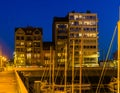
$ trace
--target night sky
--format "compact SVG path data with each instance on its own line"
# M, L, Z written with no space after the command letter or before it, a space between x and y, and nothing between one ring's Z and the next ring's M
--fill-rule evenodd
M101 58L105 57L105 55L108 49L114 30L115 27L119 18L118 19L119 14L119 10L120 0L0 0L0 42L0 46L1 46L3 51L3 55L7 55L10 58L12 58L14 50L14 38L15 28L18 27L25 27L29 26L38 27L42 27L43 29L43 41L52 41L52 24L53 18L54 16L63 17L67 15L67 13L73 11L73 10L77 12L85 12L88 10L89 10L93 13L97 13L99 21L98 25L99 29L99 49L102 55L101 54ZM116 51L117 44L115 41L112 48L112 54L115 50Z

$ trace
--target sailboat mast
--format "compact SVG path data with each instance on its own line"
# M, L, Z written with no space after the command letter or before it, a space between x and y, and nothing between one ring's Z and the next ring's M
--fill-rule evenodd
M65 44L65 83L64 81L65 87L64 92L66 92L67 79L67 44Z
M74 93L74 43L75 43L73 39L73 44L72 57L72 93Z
M119 74L120 70L120 67L119 69L120 65L120 21L119 19L117 26L118 24L118 66L117 77L118 81L117 79L118 87L118 91L117 89L118 92L116 93L120 93L119 89L120 91L119 87L120 89L120 83L119 85L120 79L120 72Z

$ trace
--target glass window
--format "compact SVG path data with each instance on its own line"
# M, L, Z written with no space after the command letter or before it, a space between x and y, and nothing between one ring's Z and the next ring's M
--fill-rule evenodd
M27 48L27 52L31 52L32 50L32 48Z
M21 42L20 45L23 46L24 46L24 42Z
M35 31L35 34L40 34L40 31Z
M21 36L21 40L24 40L24 36Z
M74 16L72 15L70 15L69 18L70 20L74 20Z
M20 37L18 36L16 36L16 40L20 40Z
M27 53L27 59L31 59L31 53Z
M40 42L34 42L34 46L36 47L40 47Z
M26 39L27 41L31 41L32 39L32 37L31 36L27 36Z

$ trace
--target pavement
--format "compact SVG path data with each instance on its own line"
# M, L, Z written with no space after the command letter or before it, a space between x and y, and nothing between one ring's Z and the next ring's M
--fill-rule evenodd
M12 70L10 71L4 71L0 72L0 93L18 93L17 89L17 85L14 71Z

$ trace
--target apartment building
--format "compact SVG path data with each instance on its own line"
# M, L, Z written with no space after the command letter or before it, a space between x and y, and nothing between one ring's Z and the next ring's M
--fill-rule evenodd
M55 51L56 58L56 62L60 64L63 63L67 62L70 65L68 66L72 66L72 62L74 62L74 66L77 67L81 66L79 65L86 66L98 66L98 59L99 55L98 50L98 21L97 14L93 13L83 13L71 12L65 17L61 17L63 18L57 17L59 18L54 18L53 25L53 41L55 42L55 46L56 52ZM65 53L67 53L67 57L65 57ZM65 49L65 45L67 46Z
M52 38L54 43L55 43L55 64L56 66L60 65L64 65L68 58L67 59L67 54L68 50L67 52L68 40L68 29L69 31L68 24L68 17L63 18L65 17L54 17L53 22L53 33L51 34L53 34Z
M43 58L42 55L42 28L38 28L28 27L23 28L19 27L21 28L16 28L15 31L15 44L14 59L14 64L18 66L29 65L41 65L42 63Z

